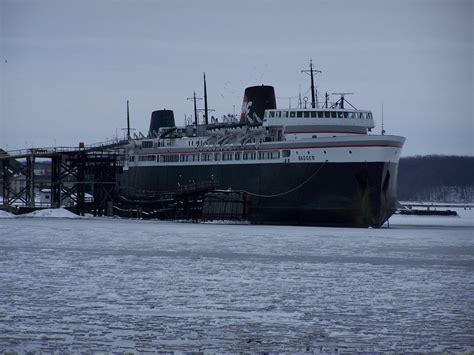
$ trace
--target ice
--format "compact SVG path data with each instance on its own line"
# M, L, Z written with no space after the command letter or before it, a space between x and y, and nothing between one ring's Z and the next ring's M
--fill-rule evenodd
M0 210L0 218L13 218L14 216L13 214L6 212L7 211Z
M442 207L441 210L449 210L457 212L458 216L427 216L405 215L394 215L390 218L389 223L394 223L398 225L425 226L445 226L443 227L451 226L455 226L474 227L474 207L465 207L467 208L459 207ZM387 223L384 225L387 226Z
M0 220L0 353L12 351L71 352L129 352L178 351L229 352L405 352L474 352L474 247L473 224L450 225L450 220L472 220L467 214L459 217L435 217L425 225L412 224L412 216L393 216L389 228L369 229L179 223L102 218L74 219L50 218L6 218Z
M34 211L30 213L19 215L16 217L23 218L29 218L33 217L42 218L76 218L74 219L81 218L85 218L83 217L75 214L63 208L60 208L56 209L43 209L35 211Z

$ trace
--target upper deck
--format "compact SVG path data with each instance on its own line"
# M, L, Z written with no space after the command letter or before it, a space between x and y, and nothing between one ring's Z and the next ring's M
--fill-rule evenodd
M311 108L307 109L297 108L289 109L273 109L265 111L263 122L263 127L281 129L287 140L288 139L314 138L318 137L344 135L361 134L367 134L374 126L374 120L371 112L364 110L356 110L325 108Z
M371 111L339 109L311 109L313 108L305 109L298 108L296 109L288 108L286 109L279 109L265 110L263 126L268 126L281 125L285 126L290 125L318 125L322 124L341 125L349 125L368 128L375 128Z

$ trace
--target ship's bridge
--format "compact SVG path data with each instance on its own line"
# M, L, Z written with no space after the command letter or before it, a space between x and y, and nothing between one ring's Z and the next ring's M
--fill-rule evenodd
M366 134L374 127L374 123L371 111L340 109L326 109L322 108L314 109L289 108L287 109L273 109L265 111L263 122L263 126L276 129L280 129L287 139L313 138L342 135L361 134Z

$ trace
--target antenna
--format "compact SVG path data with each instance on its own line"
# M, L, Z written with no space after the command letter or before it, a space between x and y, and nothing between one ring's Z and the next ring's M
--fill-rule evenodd
M315 94L314 77L314 73L318 74L323 72L319 70L314 70L313 67L312 60L310 60L310 69L308 70L301 70L301 72L309 74L311 78L311 96L312 100L311 104L312 108L318 108L317 98L316 98Z
M134 131L135 129L130 127L130 123L129 106L129 100L127 100L127 127L125 128L121 128L122 131L126 131L124 133L129 141L131 138L131 131Z
M381 131L381 135L384 135L385 134L384 125L384 104L382 100L382 120Z
M301 85L299 85L299 89L298 104L298 108L302 108L302 104L301 89Z
M207 126L208 122L208 110L207 93L206 80L205 71L204 73L204 101L205 109L204 107L205 113L205 123Z
M129 100L127 100L127 139L130 140L130 123L129 106Z
M340 98L334 105L336 107L339 102L339 107L342 109L344 109L345 96L355 94L351 92L343 92L341 93L331 93L334 95L338 95L342 96Z
M326 92L325 95L325 107L327 110L328 106L328 100L330 95Z
M202 100L202 98L197 98L196 95L195 90L193 93L193 97L189 98L186 99L189 100L193 100L194 104L194 116L195 118L194 123L197 128L198 124L198 118L196 102L198 100Z

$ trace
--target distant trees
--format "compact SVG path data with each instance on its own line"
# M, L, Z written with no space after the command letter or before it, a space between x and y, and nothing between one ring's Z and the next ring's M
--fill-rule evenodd
M474 157L466 156L452 156L430 155L428 156L419 156L403 158L400 161L398 176L398 199L402 201L419 201L442 202L474 202Z

